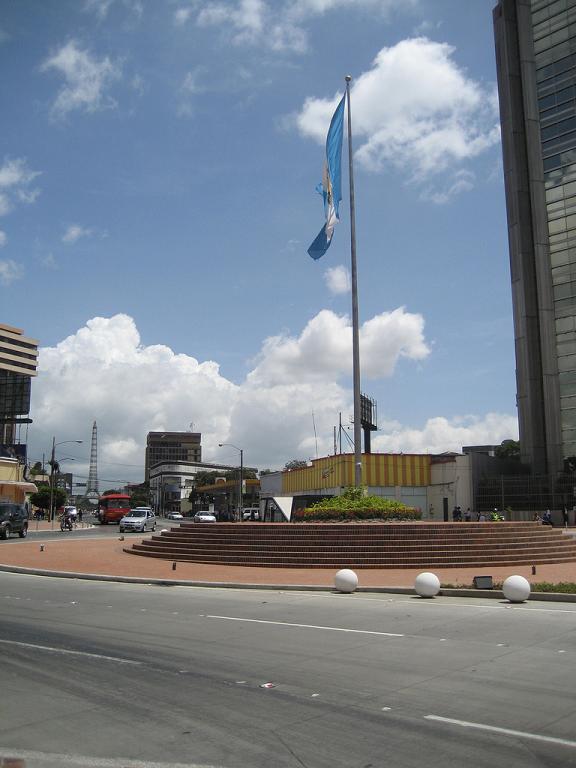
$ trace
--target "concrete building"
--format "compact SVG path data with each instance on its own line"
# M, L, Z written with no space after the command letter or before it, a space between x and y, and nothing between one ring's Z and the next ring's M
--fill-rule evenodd
M463 511L474 506L472 467L473 456L450 453L437 456L426 454L386 454L372 453L362 455L362 476L367 487L368 494L396 500L421 510L423 519L448 520L454 507L460 505ZM265 474L260 477L260 500L263 519L275 521L290 520L292 512L326 496L339 495L343 488L354 485L354 456L350 454L342 454L313 460L304 468Z
M555 476L563 467L566 459L576 454L576 0L500 0L493 11L507 209L514 320L518 412L522 461L536 474Z
M20 426L31 423L29 418L31 387L31 381L37 374L38 342L23 335L23 331L8 325L0 323L0 455L15 456L26 462L26 444L20 438Z
M191 511L191 506L188 500L197 473L206 472L221 471L222 475L236 468L228 465L186 461L177 461L165 460L156 463L150 467L149 476L151 502L156 512L161 514L171 511L185 513Z
M189 432L175 432L164 431L160 432L148 432L145 458L145 480L150 482L150 470L156 464L162 461L200 463L202 458L201 443L201 433Z

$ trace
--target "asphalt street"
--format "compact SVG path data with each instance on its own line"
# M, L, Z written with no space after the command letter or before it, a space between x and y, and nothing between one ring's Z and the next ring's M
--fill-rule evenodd
M2 542L2 546L10 545L14 545L19 542L28 541L32 538L35 540L62 540L62 538L102 538L117 537L122 534L128 539L138 536L142 536L142 534L131 532L119 533L118 525L114 524L106 525L94 524L96 525L87 524L83 526L80 524L72 530L60 531L60 521L56 520L52 529L40 529L35 520L29 520L28 538L22 539L15 534L11 535L7 540ZM157 531L166 528L174 527L178 524L163 518L157 518ZM144 535L148 536L152 535L149 530Z
M532 602L516 606L494 600L442 598L428 600L407 596L212 589L115 584L0 573L0 650L2 662L0 758L19 757L27 768L58 765L139 768L155 766L283 767L328 768L496 767L576 766L576 605Z

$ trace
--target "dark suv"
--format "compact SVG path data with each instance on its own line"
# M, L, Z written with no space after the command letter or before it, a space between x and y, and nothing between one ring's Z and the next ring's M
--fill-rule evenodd
M26 507L21 504L10 502L0 502L0 539L5 539L12 533L17 533L22 538L26 537L28 529L28 513Z

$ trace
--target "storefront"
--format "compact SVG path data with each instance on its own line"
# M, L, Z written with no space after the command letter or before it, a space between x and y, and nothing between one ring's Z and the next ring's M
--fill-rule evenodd
M24 476L25 466L16 459L8 458L0 458L0 501L8 501L18 503L25 503L29 494L37 492L37 488L35 484L25 479Z

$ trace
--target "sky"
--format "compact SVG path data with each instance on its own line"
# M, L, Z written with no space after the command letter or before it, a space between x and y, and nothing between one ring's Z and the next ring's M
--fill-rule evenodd
M491 0L60 0L3 2L0 17L0 319L40 342L39 371L32 388L32 423L23 435L32 462L48 455L54 438L64 469L86 477L92 425L97 421L100 487L142 480L146 433L159 430L200 431L205 461L238 464L240 447L247 466L278 469L294 457L307 460L334 452L334 430L341 420L348 435L352 418L350 229L346 140L341 218L326 256L314 262L306 253L325 220L318 192L329 121L351 74L362 391L377 400L379 430L372 435L372 450L435 453L517 437L513 327L492 22Z

